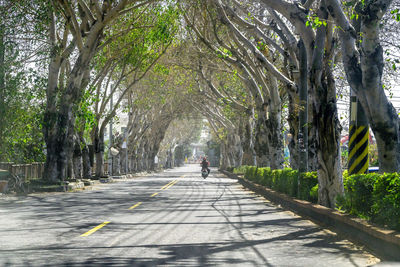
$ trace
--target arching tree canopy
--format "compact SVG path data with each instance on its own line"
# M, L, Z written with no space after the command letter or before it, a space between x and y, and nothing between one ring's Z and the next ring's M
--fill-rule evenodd
M343 192L340 140L342 127L338 118L337 98L344 93L350 96L350 88L360 101L377 142L381 172L400 171L400 140L398 115L385 92L397 78L399 48L396 42L399 17L399 1L379 0L342 2L335 0L288 1L282 0L134 0L19 1L1 0L0 8L0 160L5 161L30 162L46 160L45 178L52 181L64 180L68 177L103 176L110 151L116 151L112 163L117 172L152 170L161 164L169 167L174 165L174 148L198 141L205 118L214 139L220 146L220 168L248 165L268 166L276 170L287 166L319 172L319 203L334 207L337 195Z

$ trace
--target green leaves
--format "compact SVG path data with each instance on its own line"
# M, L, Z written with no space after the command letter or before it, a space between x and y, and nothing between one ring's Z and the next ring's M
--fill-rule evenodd
M326 20L323 20L319 18L316 14L312 14L314 15L308 15L307 17L306 26L309 27L313 27L311 28L316 29L322 26L327 26L327 24Z
M392 18L394 19L398 22L400 22L400 14L399 9L395 9L390 12L392 14Z

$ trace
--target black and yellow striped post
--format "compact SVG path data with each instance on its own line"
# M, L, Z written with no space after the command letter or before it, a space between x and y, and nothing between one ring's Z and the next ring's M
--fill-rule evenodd
M349 153L348 156L348 171L349 175L356 174L362 174L368 172L369 160L368 156L369 144L369 127L367 119L362 107L358 100L356 96L351 96L350 111L349 143L348 144Z

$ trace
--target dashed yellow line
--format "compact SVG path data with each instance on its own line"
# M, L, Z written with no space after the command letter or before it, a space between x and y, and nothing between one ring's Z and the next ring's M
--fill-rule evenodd
M97 226L85 233L81 235L81 237L85 237L90 235L93 234L93 233L107 225L107 224L111 222L108 221L106 221L101 224Z
M175 180L175 181L166 187L165 190L169 189L171 187L177 183L178 181L179 180Z
M169 183L165 185L160 189L163 190L171 184L177 180L174 180Z
M106 221L101 224L97 226L92 229L81 235L79 236L84 237L85 237L90 235L97 231L105 226L111 222L108 221ZM161 190L166 190L168 189L177 183L180 180L174 180L170 182L162 187ZM131 210L141 205L142 203L143 202L139 202L129 208L129 210ZM151 194L151 197L153 197L159 194L159 192L158 192ZM179 178L182 178L186 175L183 175L183 176Z
M129 210L131 210L137 207L142 204L142 202L138 202L138 203L130 207Z

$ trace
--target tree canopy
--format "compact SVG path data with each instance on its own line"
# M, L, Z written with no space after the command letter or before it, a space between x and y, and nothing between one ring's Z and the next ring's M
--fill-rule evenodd
M356 96L365 113L377 143L380 169L383 173L400 171L400 139L399 117L390 100L396 88L387 93L396 83L399 64L397 43L400 2L387 0L354 1L320 0L296 1L274 0L137 0L18 1L2 0L0 6L0 160L19 162L46 161L44 178L53 181L65 180L69 177L102 176L112 147L118 153L111 161L117 172L149 170L157 168L153 158L158 157L164 166L174 166L174 148L198 141L203 124L211 129L214 141L220 146L220 168L236 167L246 164L280 169L288 166L318 172L320 204L334 207L337 195L343 192L340 142L342 125L339 120L337 102L342 95ZM110 125L115 127L107 132Z

